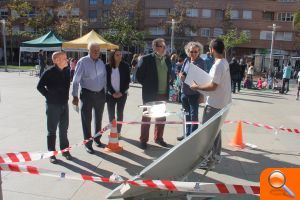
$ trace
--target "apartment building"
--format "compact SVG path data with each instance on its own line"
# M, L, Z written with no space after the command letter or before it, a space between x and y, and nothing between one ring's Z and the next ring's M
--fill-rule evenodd
M272 25L276 23L277 27L274 39L274 53L280 55L294 55L300 48L300 40L296 38L292 27L293 13L297 11L300 7L300 0L192 0L193 4L188 5L189 0L186 0L184 4L186 7L186 15L187 21L196 29L190 30L187 26L182 34L175 30L175 48L181 47L187 42L193 40L200 41L207 49L207 45L210 40L224 33L223 26L224 15L227 8L231 9L230 21L236 26L238 30L247 33L250 39L249 43L241 45L237 48L233 49L233 54L241 55L260 54L268 54L271 45L272 33ZM150 42L153 38L162 37L166 39L170 45L171 32L170 28L172 24L166 23L171 20L169 16L174 10L174 0L140 0L142 6L141 11L144 17L141 22L141 28L148 31L150 35L147 39L148 48L151 47ZM79 3L78 8L75 8L74 12L88 22L87 30L94 29L100 33L106 29L103 19L109 16L113 0L73 0ZM68 1L69 0L31 0L32 4L36 7L43 2L51 7L60 3ZM6 9L1 6L0 13L0 17L8 14ZM24 30L29 29L29 27L15 27L16 30ZM0 5L3 5L6 1L0 0Z

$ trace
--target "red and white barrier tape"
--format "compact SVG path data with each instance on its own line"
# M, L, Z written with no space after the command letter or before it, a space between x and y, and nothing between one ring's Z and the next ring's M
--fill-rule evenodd
M80 143L75 144L65 149L58 151L53 151L41 153L37 152L24 152L8 153L0 155L0 164L3 163L14 163L23 162L34 161L43 159L48 158L51 156L60 154L64 152L70 151L74 148L83 145L97 137L101 135L106 131L110 129L111 125L110 124L106 126L94 136ZM277 132L281 130L290 133L300 134L300 133L299 129L293 129L280 127L278 128L268 125L264 125L264 124L246 121L242 121L243 123L257 127L261 127L265 128L269 130L273 130ZM134 124L181 124L184 122L176 121L169 121L139 122L135 121L121 122L119 121L116 123L121 124L127 124L125 125ZM227 120L223 122L225 123L223 124L231 124L236 123L239 121L235 121ZM197 122L194 121L190 122L186 122L186 124L200 124L200 122Z
M68 174L63 172L59 172L50 170L42 169L32 166L21 165L13 164L0 164L0 170L24 173L30 173L28 174L47 176L68 179L74 180L89 181L99 182L120 184L121 183L128 184L140 187L152 188L171 191L191 192L200 193L226 194L247 194L258 195L260 192L260 186L253 186L235 185L219 183L211 183L189 182L185 182L165 180L123 180L119 175L113 174L109 177L104 177L92 176L80 174Z
M147 122L133 121L117 121L117 124L130 125L145 124L149 124L147 125L152 124L183 124L183 122L181 121L151 121ZM201 122L193 121L188 121L184 123L188 124L201 124ZM232 121L226 120L228 121L224 121L224 124L230 124L237 123L237 121Z
M1 155L0 156L0 164L5 163L17 163L22 162L35 161L43 159L48 158L55 155L62 154L60 153L71 151L73 148L81 146L92 140L96 137L100 136L101 135L108 130L109 130L111 125L110 124L106 126L100 131L92 137L83 141L83 142L75 144L62 150L45 152L42 153L38 152L24 152L8 153Z
M259 123L252 122L246 121L242 121L243 123L255 126L256 127L261 127L265 128L269 130L271 130L280 131L278 130L289 132L287 133L291 133L300 134L300 133L299 129L284 128L282 127L277 128L273 126Z
M290 133L300 134L300 133L299 129L293 129L280 127L278 128L274 127L274 126L257 123L254 122L242 121L243 123L257 127L261 127L265 128L269 130L274 130L276 131L281 130ZM146 124L183 124L183 122L181 121L152 121L148 122L130 121L117 121L117 124L129 125ZM223 124L232 124L240 122L237 120L233 121L229 120L227 120L223 122L225 123ZM201 124L201 122L193 121L188 121L184 123L188 124Z

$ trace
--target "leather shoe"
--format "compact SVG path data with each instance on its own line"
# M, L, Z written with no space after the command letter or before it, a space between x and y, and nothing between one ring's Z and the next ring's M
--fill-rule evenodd
M140 146L142 150L143 148L143 150L147 149L147 143L145 142L141 142Z
M96 146L99 147L104 148L104 144L102 142L101 143L99 139L99 141L95 140L94 141Z
M55 156L51 156L49 159L50 163L55 164L59 163L58 162L58 161Z
M154 142L158 144L159 144L159 145L164 147L168 147L168 145L165 141L161 140L158 140Z
M102 147L103 149L104 145L101 143L99 135L98 137L94 138L95 145L98 147Z
M181 137L177 137L178 142L179 141L181 141L186 137L182 136Z
M69 152L63 152L62 155L63 156L68 160L72 160L72 158L73 158Z
M95 153L93 148L91 147L85 147L85 150L88 152L86 153L93 154Z

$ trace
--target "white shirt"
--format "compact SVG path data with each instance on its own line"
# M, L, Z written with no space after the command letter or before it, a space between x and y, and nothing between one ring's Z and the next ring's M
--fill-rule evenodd
M250 75L254 75L254 67L252 66L251 65L248 69L247 74Z
M216 89L216 90L209 92L209 96L207 96L206 106L207 105L208 105L215 108L220 109L224 108L226 105L230 104L232 100L231 97L231 81L230 74L229 65L226 59L222 58L224 59L216 59L216 60L211 69L209 73L209 74L212 78L212 82L217 84L218 85Z
M119 69L118 67L116 68L112 68L111 80L111 84L113 88L116 91L114 92L119 92L120 90L120 76Z

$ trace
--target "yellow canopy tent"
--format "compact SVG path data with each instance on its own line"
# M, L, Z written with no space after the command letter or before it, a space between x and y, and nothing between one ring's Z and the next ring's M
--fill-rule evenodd
M87 46L90 42L94 42L99 44L101 49L101 51L105 51L119 48L119 46L111 43L106 40L93 30L81 37L71 41L65 42L62 45L62 49L66 51L87 51Z

